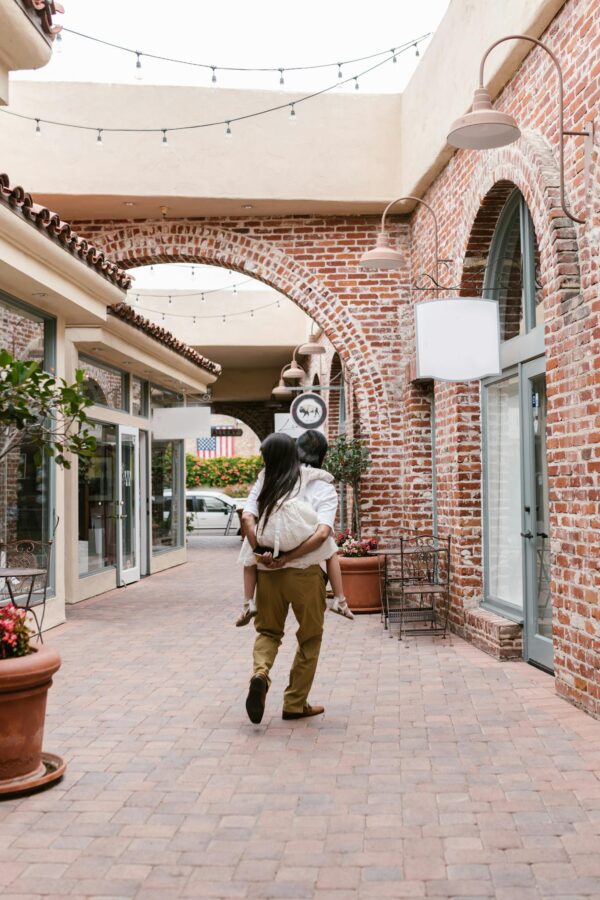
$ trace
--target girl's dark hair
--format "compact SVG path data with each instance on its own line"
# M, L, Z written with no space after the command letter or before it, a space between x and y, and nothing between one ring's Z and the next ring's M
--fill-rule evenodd
M273 433L266 438L261 445L260 450L265 464L264 475L264 482L258 498L259 519L264 528L277 504L291 494L300 477L300 464L297 453L295 441L287 434Z
M300 462L305 465L316 468L321 468L328 449L328 443L324 435L319 431L310 429L304 432L296 441L297 452Z

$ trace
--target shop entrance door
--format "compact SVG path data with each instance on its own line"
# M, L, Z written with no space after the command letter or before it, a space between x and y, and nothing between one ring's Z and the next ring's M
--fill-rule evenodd
M546 444L547 399L546 391L545 360L541 358L523 364L521 372L523 471L523 545L525 601L524 632L524 647L526 659L548 670L553 671L552 618L552 603L550 587L550 543L548 478Z
M117 584L122 587L140 579L140 498L139 475L139 432L137 428L119 426L117 469L118 473L117 484Z

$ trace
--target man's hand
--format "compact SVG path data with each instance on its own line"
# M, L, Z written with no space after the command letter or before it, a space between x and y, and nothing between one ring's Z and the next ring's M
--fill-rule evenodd
M282 568L285 563L284 555L282 554L275 559L271 552L255 556L262 566L270 570L274 570Z

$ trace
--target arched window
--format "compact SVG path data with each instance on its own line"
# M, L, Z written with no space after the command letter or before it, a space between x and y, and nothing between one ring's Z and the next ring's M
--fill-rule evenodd
M500 307L501 341L507 341L525 334L543 323L544 313L539 286L539 253L531 216L521 193L516 188L509 197L500 215L491 245L484 285L484 295L496 299Z

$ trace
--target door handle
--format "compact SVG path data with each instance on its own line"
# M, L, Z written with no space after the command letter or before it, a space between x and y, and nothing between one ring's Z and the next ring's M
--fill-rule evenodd
M534 536L532 532L530 531L529 531L525 533L522 532L520 533L522 538L532 539Z

